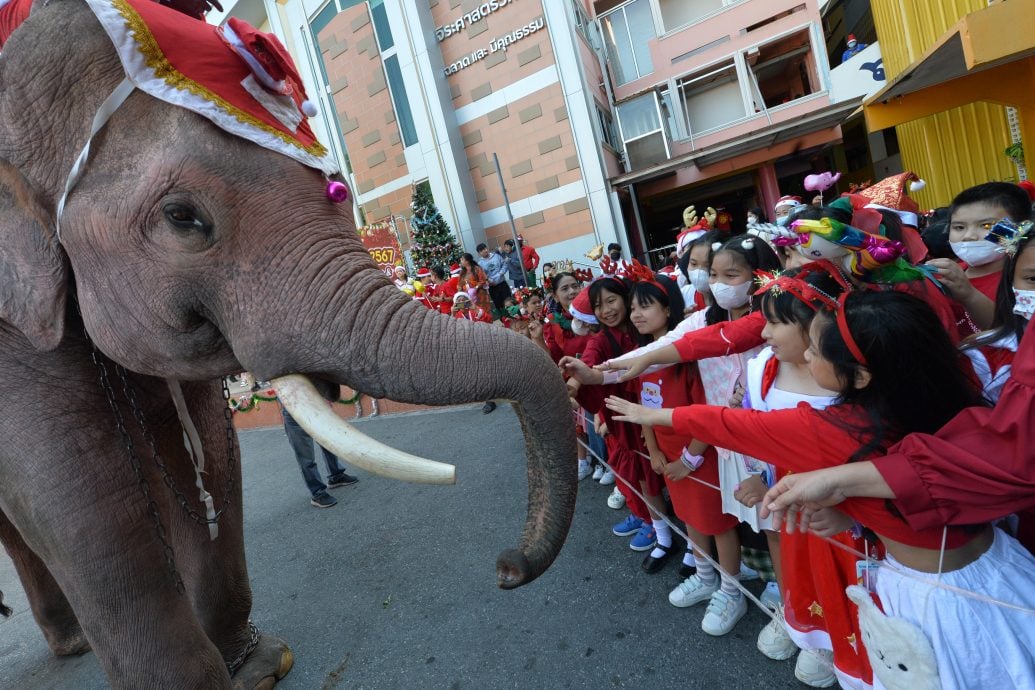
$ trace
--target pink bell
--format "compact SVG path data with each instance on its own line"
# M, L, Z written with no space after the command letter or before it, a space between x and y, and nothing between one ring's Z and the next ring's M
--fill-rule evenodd
M328 181L326 192L328 199L333 203L343 203L348 199L349 195L348 187L344 183L334 180Z

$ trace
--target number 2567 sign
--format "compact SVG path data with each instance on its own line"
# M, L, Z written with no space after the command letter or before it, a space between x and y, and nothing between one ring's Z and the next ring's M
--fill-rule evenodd
M396 260L396 253L394 248L390 247L378 247L376 248L369 248L368 251L373 260L379 264L387 264L393 266Z
M386 275L392 276L396 263L402 261L402 254L398 239L391 227L386 224L380 223L358 229L361 239L371 258Z

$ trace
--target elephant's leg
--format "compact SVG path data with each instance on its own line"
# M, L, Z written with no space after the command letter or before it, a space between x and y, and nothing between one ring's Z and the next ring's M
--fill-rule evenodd
M204 449L205 461L204 486L213 497L216 511L224 509L218 521L218 538L211 541L208 528L188 516L167 486L159 481L158 491L162 494L163 512L169 515L170 532L187 591L203 629L222 654L226 664L240 663L234 675L234 687L251 688L271 685L289 672L293 662L291 652L281 640L263 633L255 647L249 622L252 600L245 558L240 458L235 437L232 471L227 443L227 427L223 410L227 406L218 383L182 382L182 391ZM193 466L183 454L184 447L178 423L158 443L168 448L166 466L176 485L196 512L204 515L196 487ZM182 456L182 461L168 461Z
M43 562L28 546L4 514L0 511L0 540L13 562L27 596L34 617L41 629L48 644L55 655L61 656L81 654L90 648L77 618L64 594Z

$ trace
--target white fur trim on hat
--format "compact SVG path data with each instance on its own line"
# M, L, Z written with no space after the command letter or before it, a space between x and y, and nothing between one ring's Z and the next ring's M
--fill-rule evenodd
M465 299L471 302L471 298L469 294L463 291L461 291L454 294L453 299L453 303L455 304L462 299Z
M918 214L911 212L895 209L877 204L867 204L864 208L888 211L892 212L898 216L903 224L917 229L919 220Z
M597 325L598 321L594 314L584 314L573 307L569 307L570 312L574 318L591 325Z

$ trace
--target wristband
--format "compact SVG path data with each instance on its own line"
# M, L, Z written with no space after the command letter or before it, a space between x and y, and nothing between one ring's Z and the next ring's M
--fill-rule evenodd
M704 461L704 456L691 454L687 448L684 448L681 453L680 458L681 463L688 469L691 471L695 471L700 468Z

